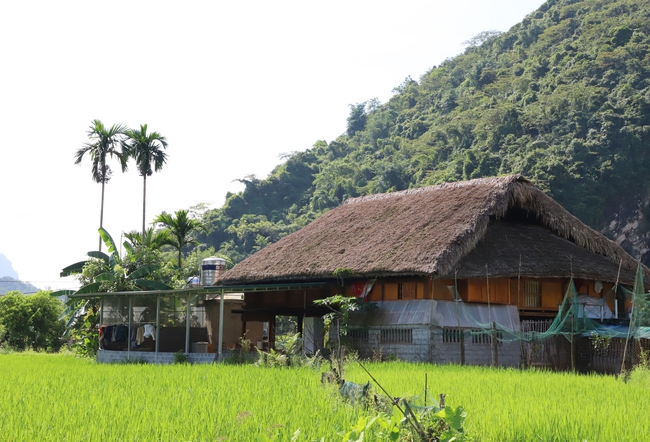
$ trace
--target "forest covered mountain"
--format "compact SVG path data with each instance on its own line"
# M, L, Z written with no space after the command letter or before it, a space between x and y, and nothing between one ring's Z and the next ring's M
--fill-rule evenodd
M237 261L299 228L350 197L473 178L521 172L580 219L618 241L636 257L646 257L650 237L650 167L650 2L639 0L550 0L506 33L486 32L477 36L461 54L424 73L419 80L406 79L385 104L373 99L350 106L347 131L332 142L318 141L310 149L290 155L263 180L252 176L241 179L246 190L228 195L223 207L202 213L209 230L200 240Z
M0 296L9 292L16 291L20 292L24 294L29 294L36 293L41 290L30 283L17 280L9 276L0 277Z

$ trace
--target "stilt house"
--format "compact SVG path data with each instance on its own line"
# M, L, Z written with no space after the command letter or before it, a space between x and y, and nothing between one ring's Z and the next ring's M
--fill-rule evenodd
M556 316L572 278L579 293L592 299L601 316L624 316L629 306L621 296L604 297L617 283L633 285L637 262L617 244L584 224L520 174L495 178L485 178L350 199L300 230L261 250L221 276L213 285L245 293L242 321L269 322L269 339L273 345L276 318L281 315L297 317L304 334L307 349L314 351L322 345L322 316L326 311L314 304L315 300L339 293L361 297L378 305L374 311L354 318L350 337L362 355L391 354L405 360L486 364L519 365L524 353L519 343L493 339L502 331L516 332L542 326L548 319Z

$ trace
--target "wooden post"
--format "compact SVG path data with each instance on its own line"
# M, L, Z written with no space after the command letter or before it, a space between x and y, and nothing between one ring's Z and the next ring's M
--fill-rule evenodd
M303 322L304 314L299 314L297 318L297 331L302 339L303 336Z
M571 319L571 361L572 371L574 372L576 371L575 362L575 338L574 334L575 320L574 322L575 314L575 310L574 312L572 308Z
M623 354L622 363L620 373L624 372L627 353L628 342L629 342L631 331L633 321L634 309L634 303L631 308L630 315L630 317L628 327L628 332L626 337L624 349Z
M498 366L498 342L496 338L495 340L496 330L496 323L492 321L491 326L491 347L493 366Z
M520 368L523 369L527 367L524 349L523 337L522 324L520 320L520 329L519 333L520 347Z
M465 341L464 336L465 338L464 330L459 328L460 338L460 346L461 356L460 354L461 360L461 365L465 365Z
M462 298L460 296L457 286L457 269L454 276L454 292L453 296L456 307L457 317L457 321L459 337L460 351L460 362L461 366L465 365L465 348L464 331L461 327L460 321L459 304Z
M490 338L491 356L491 364L494 368L497 363L495 353L494 325L491 319L491 308L490 299L489 280L488 265L486 262L486 281L487 297L488 317L490 324L490 335L489 333Z
M269 320L268 340L269 338L269 350L271 349L275 350L275 345L276 323L276 317L274 313L270 322Z

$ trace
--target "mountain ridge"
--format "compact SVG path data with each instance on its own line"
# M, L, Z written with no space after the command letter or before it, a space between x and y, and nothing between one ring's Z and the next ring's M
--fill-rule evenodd
M330 143L318 141L308 150L291 155L265 178L243 177L244 191L228 195L224 206L201 214L210 231L200 240L238 261L299 228L349 198L459 180L516 173L524 175L580 219L615 240L636 257L647 260L650 241L650 178L646 172L650 161L650 73L650 3L637 0L550 0L505 33L484 33L462 53L425 72L418 81L407 77L385 104L372 100L351 105L346 132Z

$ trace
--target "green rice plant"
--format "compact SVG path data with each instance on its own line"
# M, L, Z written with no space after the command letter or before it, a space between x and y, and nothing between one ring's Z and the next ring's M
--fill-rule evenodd
M355 422L365 412L338 400L333 389L321 386L319 372L306 368L263 368L252 365L144 365L98 364L90 360L68 356L13 353L0 356L0 381L4 387L0 391L0 440L24 441L45 440L57 441L158 440L170 441L259 440L290 440L299 429L297 440L338 440L337 432Z
M243 365L208 364L152 365L98 364L89 359L63 355L9 353L0 355L0 441L105 441L109 440L148 441L254 441L258 440L335 441L373 412L342 400L335 386L321 386L319 371L305 367L271 368ZM467 419L463 427L465 435L477 435L479 441L645 441L650 431L648 386L642 374L633 373L627 384L613 377L478 367L442 366L396 362L365 365L375 378L393 395L413 398L413 403L424 405L424 375L428 373L428 389L433 393L446 393L447 406L453 409L464 407ZM346 379L358 383L368 382L368 375L357 365L346 366ZM364 440L378 440L370 432Z
M574 441L645 441L650 433L650 422L645 416L650 404L647 387L640 381L635 386L633 382L624 383L612 376L588 375L480 367L422 364L396 362L364 364L374 377L392 394L419 397L423 403L424 379L427 372L429 391L446 394L447 405L454 407L463 406L467 414L466 429L468 433L480 435L480 441ZM350 365L346 368L348 380L358 382L364 382L368 377L359 366Z

